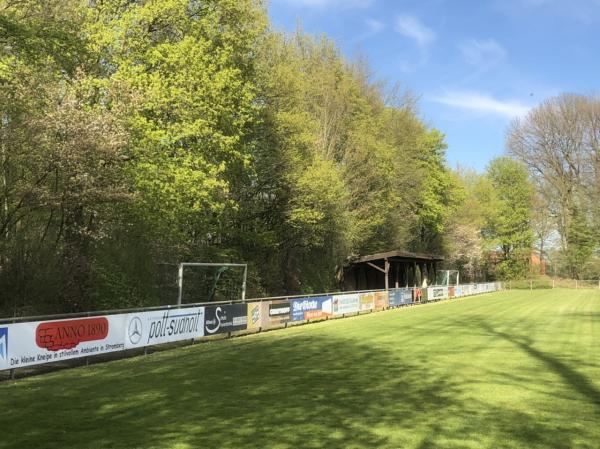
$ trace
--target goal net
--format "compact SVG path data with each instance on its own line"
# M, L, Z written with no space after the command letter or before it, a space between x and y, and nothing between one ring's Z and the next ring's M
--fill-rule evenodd
M247 268L247 264L217 263L190 263L186 262L179 265L178 278L178 304L205 302L241 300L245 299Z
M436 281L435 285L442 286L450 286L459 284L459 270L439 270L436 274Z

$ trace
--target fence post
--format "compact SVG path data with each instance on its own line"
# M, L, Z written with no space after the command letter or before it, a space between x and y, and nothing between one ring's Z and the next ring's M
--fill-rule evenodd
M14 380L15 378L15 368L11 368L9 372L10 380ZM8 352L6 348L5 347L5 352L7 355L8 358ZM14 324L16 320L12 320L11 323ZM16 317L16 311L14 316Z
M85 359L85 366L89 366L89 357L86 356ZM90 316L90 312L87 312L86 315L88 317Z
M554 290L555 286L555 280L553 277L552 282L552 287Z

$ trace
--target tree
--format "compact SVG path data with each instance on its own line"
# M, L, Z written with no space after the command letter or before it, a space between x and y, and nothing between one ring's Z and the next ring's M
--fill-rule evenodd
M500 275L505 278L513 278L525 275L528 267L528 261L531 255L533 236L531 228L531 217L533 190L526 167L522 164L507 157L500 157L491 161L487 168L487 176L493 189L491 193L492 197L490 204L494 206L489 211L483 230L484 237L492 248L500 250L501 256L499 268Z
M0 22L0 276L1 308L15 314L150 305L167 300L173 281L157 282L169 268L184 259L219 262L244 260L249 263L249 295L332 290L335 286L335 273L348 257L395 248L445 252L453 214L462 199L460 184L446 167L444 135L420 121L414 98L373 80L366 63L347 61L332 41L303 34L283 35L269 30L266 11L260 0L149 0L59 1L22 0L2 3Z
M461 272L461 278L467 281L477 281L486 277L484 256L488 249L482 235L482 231L487 219L494 210L496 198L490 180L484 175L471 170L458 169L454 175L456 184L463 193L462 201L458 204L455 212L449 216L444 236L448 264Z
M580 279L580 275L584 270L587 263L592 255L595 245L594 236L588 223L587 217L576 207L572 209L567 236L567 249L565 253L566 262L572 279Z
M542 195L538 189L534 195L532 205L532 218L531 225L534 236L536 249L538 250L540 259L540 274L545 274L543 271L547 259L546 254L551 235L556 228L555 221L555 214L552 209L552 206L548 199L547 195Z
M589 230L598 229L600 215L598 206L600 178L600 102L597 98L571 94L563 94L546 101L532 111L523 119L515 121L509 130L507 137L507 147L512 154L526 164L533 176L539 178L537 189L541 198L555 217L555 222L561 241L565 274L572 275L584 267L574 268L571 264L576 260L580 263L586 262L579 257L572 258L572 254L592 254L587 250L588 238L570 237L571 232L580 233L576 230L584 221L595 224ZM599 240L598 232L594 232L593 240L596 245ZM574 217L578 217L579 223L571 223ZM584 245L579 249L579 242Z

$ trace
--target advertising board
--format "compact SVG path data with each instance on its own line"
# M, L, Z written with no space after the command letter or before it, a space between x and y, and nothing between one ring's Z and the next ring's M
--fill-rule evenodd
M262 326L266 328L273 327L277 327L282 325L289 321L290 321L290 300L274 300L272 301L263 301L261 306L262 322Z
M412 289L405 288L407 289L396 289L390 292L389 297L389 303L390 307L397 307L409 304L413 302L413 293Z
M260 329L262 326L262 321L261 317L262 313L262 306L260 302L252 302L247 304L247 329Z
M374 292L374 310L383 310L389 307L389 292L387 291L377 291L379 292Z
M16 368L77 358L123 350L126 333L126 315L118 315L96 316L59 320L40 321L0 325L0 370Z
M446 287L429 287L427 290L427 300L429 301L433 301L448 298L448 288Z
M290 303L291 305L291 320L294 321L308 320L325 318L332 315L332 296L326 295L328 296L322 296L298 298L291 299Z
M334 295L332 301L332 305L333 309L332 311L333 315L341 315L349 313L358 313L360 304L359 294L343 294L339 295Z
M126 333L124 341L126 350L134 348L198 338L204 335L203 329L204 325L204 307L202 307L160 310L126 314Z
M225 305L205 306L204 319L204 329L205 335L212 335L230 332L243 330L247 329L248 323L248 311L247 304L223 304Z
M366 311L373 310L375 306L375 296L373 292L369 292L367 293L363 293L359 294L359 310L362 311Z

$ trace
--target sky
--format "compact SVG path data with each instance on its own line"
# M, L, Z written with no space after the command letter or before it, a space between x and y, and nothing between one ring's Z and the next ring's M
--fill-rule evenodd
M305 32L315 35L326 35L335 42L348 59L366 58L376 79L409 90L418 96L420 117L429 125L445 133L448 146L447 157L450 165L484 170L490 159L505 153L504 144L507 127L515 118L524 117L528 111L548 98L563 93L597 94L600 81L600 0L335 0L270 0L269 13L273 27L281 31L294 31L299 25Z

